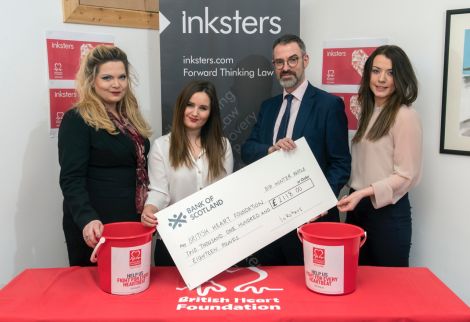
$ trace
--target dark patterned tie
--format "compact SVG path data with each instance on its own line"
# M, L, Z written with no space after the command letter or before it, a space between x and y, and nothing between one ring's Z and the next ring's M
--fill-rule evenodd
M287 99L287 105L283 116L280 124L276 139L276 142L283 138L285 138L287 133L287 130L289 122L292 99L295 97L291 94L287 94L284 99Z

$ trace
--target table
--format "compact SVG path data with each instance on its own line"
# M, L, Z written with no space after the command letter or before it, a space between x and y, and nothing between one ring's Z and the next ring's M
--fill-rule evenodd
M310 321L463 321L470 322L470 308L463 302L430 271L425 268L403 268L359 267L356 292L346 295L325 295L314 293L305 287L303 267L272 267L242 268L224 272L202 286L191 291L186 288L177 270L169 267L152 268L149 290L133 295L113 295L102 292L97 283L97 269L77 267L63 268L27 269L16 277L0 291L0 321L142 321L218 321Z

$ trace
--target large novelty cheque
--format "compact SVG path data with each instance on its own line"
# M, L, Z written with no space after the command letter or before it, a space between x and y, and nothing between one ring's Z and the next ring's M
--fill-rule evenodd
M305 139L296 140L297 148L292 152L279 151L271 154L170 206L158 212L158 230L188 288L193 289L238 262L336 205L337 200L310 149Z

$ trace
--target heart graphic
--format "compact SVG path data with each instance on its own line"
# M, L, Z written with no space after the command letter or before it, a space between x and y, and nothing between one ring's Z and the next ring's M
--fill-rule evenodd
M352 95L350 99L350 110L351 112L358 121L359 117L359 116L361 112L361 107L358 101L358 95Z
M315 248L314 251L314 256L317 258L324 258L324 249Z
M141 256L141 250L133 250L130 253L131 260L132 259L140 258Z
M368 55L361 49L357 49L352 52L351 63L355 71L362 77L365 63L368 57Z

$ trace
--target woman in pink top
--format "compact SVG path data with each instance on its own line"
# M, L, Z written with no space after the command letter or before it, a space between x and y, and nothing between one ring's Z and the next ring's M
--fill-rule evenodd
M363 265L388 266L408 266L411 241L411 209L407 193L419 182L421 172L422 154L422 129L418 114L411 106L417 97L418 91L417 80L409 59L401 48L391 45L385 45L376 49L366 62L359 92L359 98L362 108L358 129L352 141L352 169L349 184L351 193L338 202L339 211L347 212L347 222L362 227L367 233L367 241L361 249L359 263Z

